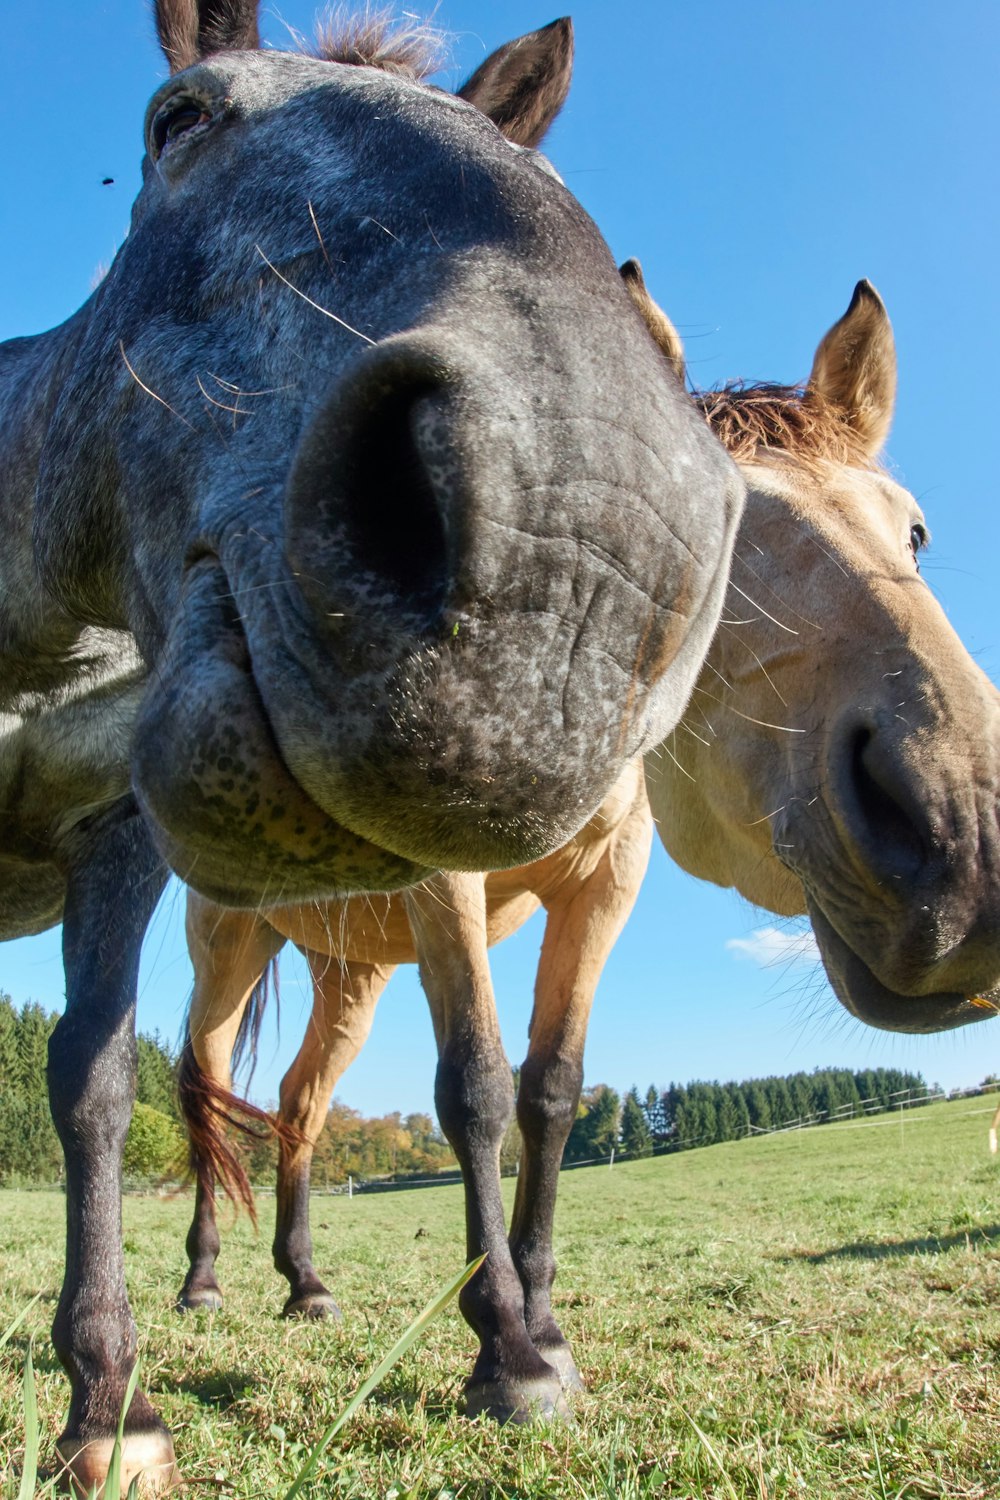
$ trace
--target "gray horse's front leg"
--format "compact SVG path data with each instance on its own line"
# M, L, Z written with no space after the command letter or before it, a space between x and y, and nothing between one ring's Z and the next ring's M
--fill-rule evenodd
M566 1413L559 1376L534 1347L525 1327L523 1290L509 1250L500 1187L499 1150L514 1107L512 1073L501 1043L488 967L483 877L442 875L406 893L410 921L419 956L422 981L430 1003L439 1052L435 1099L439 1120L461 1166L465 1188L467 1255L470 1260L486 1253L486 1262L459 1295L462 1313L481 1341L479 1353L466 1388L469 1415L485 1413L501 1421L520 1421Z
M135 1093L136 1048L134 1025L139 956L146 927L165 883L166 872L130 798L82 831L70 863L63 935L67 1007L50 1040L48 1070L50 1104L66 1162L67 1236L65 1277L53 1328L53 1345L71 1380L70 1411L58 1448L78 1493L86 1494L104 1482L127 1384L136 1358L136 1332L125 1287L121 1211L121 1161ZM122 1485L144 1470L146 1490L166 1489L178 1481L171 1436L145 1395L137 1389L126 1417Z

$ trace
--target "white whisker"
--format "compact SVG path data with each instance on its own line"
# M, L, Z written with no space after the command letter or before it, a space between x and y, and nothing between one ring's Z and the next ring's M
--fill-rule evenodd
M799 632L785 625L767 612L759 603L741 589L730 579L730 587L738 593L749 603L754 607L760 610L763 615L782 630L797 636Z
M292 283L272 264L262 250L259 245L255 245L255 249L265 264L279 280L309 305L324 316L330 319L371 346L375 346L376 341L363 333L333 313L316 302Z
M808 732L803 728L784 726L761 720L745 714L735 708L730 704L710 693L705 689L696 686L694 691L703 694L746 721L771 729L792 734L804 734Z
M119 340L119 349L124 363L129 373L138 386L148 395L184 424L190 430L195 431L194 427L183 415L178 412L163 398L143 382L129 361L125 351L124 341Z
M332 273L333 268L320 230L313 206L312 202L307 200L307 206L310 218L318 241L325 261Z
M695 785L696 780L680 763L668 744L664 741L661 747L671 759L679 772Z
M756 654L750 646L738 636L734 636L750 654L784 707L789 707L788 703L776 686L760 658ZM728 630L730 634L735 634L732 630Z

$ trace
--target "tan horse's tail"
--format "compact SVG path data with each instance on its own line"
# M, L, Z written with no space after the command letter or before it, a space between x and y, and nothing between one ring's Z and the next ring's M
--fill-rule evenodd
M177 1082L180 1106L188 1134L190 1176L212 1195L219 1185L237 1209L245 1208L256 1228L257 1222L255 1196L240 1154L227 1137L227 1130L237 1132L244 1138L256 1142L273 1134L290 1147L301 1143L301 1132L221 1085L201 1068L195 1055L188 1024L180 1059ZM271 988L277 993L276 966L271 964L257 983L245 1011L234 1049L234 1067L249 1048L251 1058L255 1060L260 1028ZM276 970L269 984L270 969Z
M273 995L276 1010L280 1013L279 967L277 956L269 961L260 977L254 986L242 1016L233 1049L231 1069L235 1075L245 1061L249 1059L246 1087L250 1085L256 1065L260 1034L265 1012Z

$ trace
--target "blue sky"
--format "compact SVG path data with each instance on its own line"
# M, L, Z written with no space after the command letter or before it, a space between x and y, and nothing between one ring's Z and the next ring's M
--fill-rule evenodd
M685 336L693 379L705 386L734 376L794 380L807 374L818 337L842 313L859 276L875 281L894 321L900 361L900 399L889 451L898 477L920 496L935 536L924 570L964 640L994 680L1000 680L1000 631L995 577L1000 541L995 472L998 220L996 162L1000 9L993 0L908 0L691 4L689 0L635 0L627 7L592 1L574 6L578 59L570 102L549 139L548 154L607 236L615 256L639 255L650 287ZM601 981L587 1051L587 1077L624 1087L680 1079L741 1077L826 1064L911 1066L948 1086L972 1082L1000 1065L1000 1023L933 1038L902 1038L867 1030L841 1012L810 955L796 954L793 932L733 896L682 876L657 847L639 905ZM0 338L35 332L59 322L77 307L125 234L138 176L144 103L164 73L143 0L53 1L9 8L4 19L5 85L0 102L5 232L0 238ZM344 1101L369 1113L430 1107L434 1060L431 1030L414 970L398 973L380 1006L371 1042L338 1090ZM176 1037L191 982L182 937L183 894L172 886L146 943L141 981L139 1026ZM458 84L493 46L554 17L539 4L441 0L436 20L453 34L452 64L440 81ZM541 927L538 919L494 953L494 974L508 1050L522 1056ZM63 1004L58 932L0 949L0 987L56 1009ZM281 1040L265 1035L255 1092L272 1097L306 1018L300 972L291 964L284 974ZM313 5L291 0L265 13L265 35L280 46L284 21L309 32Z

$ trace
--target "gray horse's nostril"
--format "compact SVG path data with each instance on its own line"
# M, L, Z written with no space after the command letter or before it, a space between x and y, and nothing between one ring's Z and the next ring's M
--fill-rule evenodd
M288 511L288 550L302 580L326 574L327 585L349 577L359 590L373 585L379 594L422 614L436 614L442 606L448 581L446 500L435 486L432 434L449 396L424 361L395 357L380 360L336 396L305 437L296 464Z
M409 387L389 389L364 415L349 446L345 481L340 481L345 539L360 566L386 580L402 600L410 597L425 608L440 607L446 586L446 530L440 502L418 440L420 409L433 399L433 391L424 381Z

